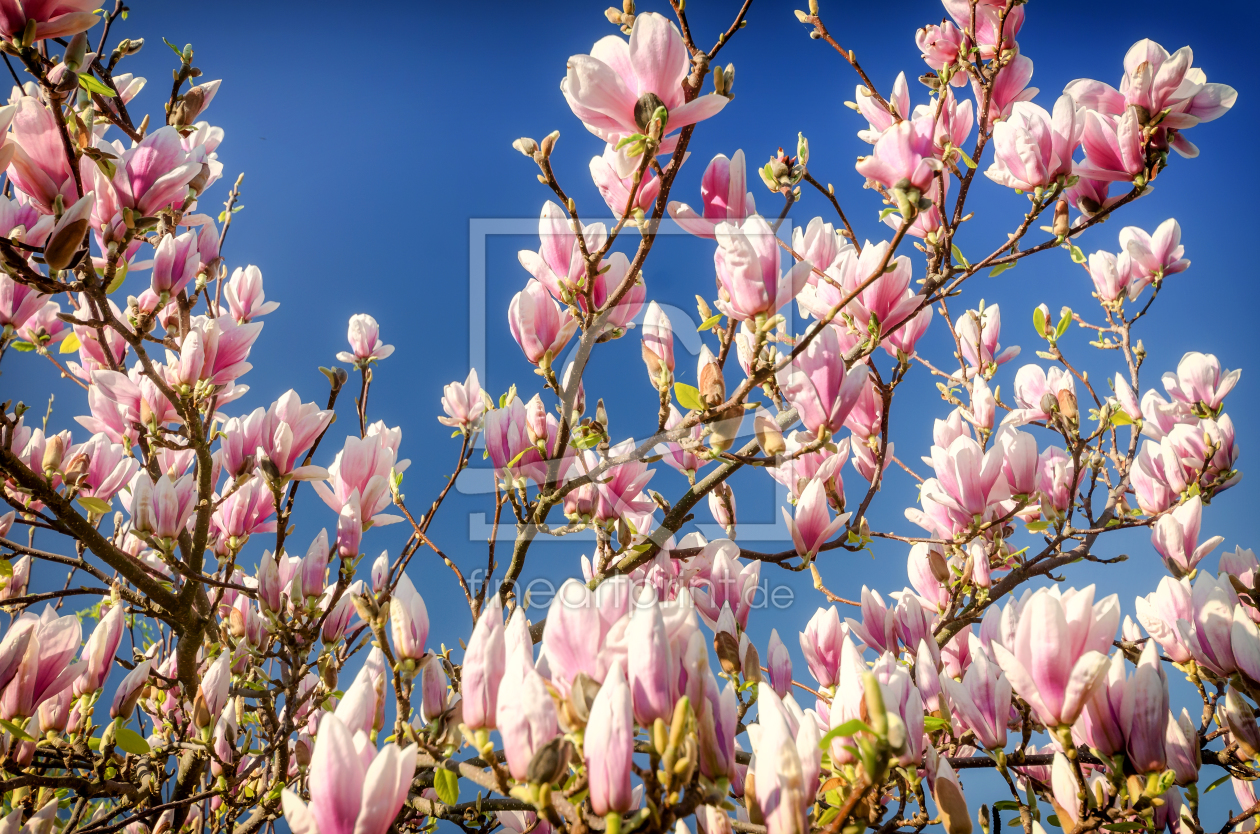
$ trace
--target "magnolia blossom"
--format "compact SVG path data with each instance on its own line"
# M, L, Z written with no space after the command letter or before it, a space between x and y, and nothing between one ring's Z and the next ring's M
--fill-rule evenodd
M714 231L719 245L714 257L718 280L728 297L717 301L718 308L732 318L741 321L754 319L760 315L772 315L797 295L805 284L812 268L808 261L799 261L785 274L781 272L779 251L773 230L761 216L752 215L740 226L720 221Z
M814 337L790 365L777 372L776 379L787 400L796 408L805 427L816 435L822 432L833 434L840 430L862 391L867 378L867 366L859 365L846 371L835 328L822 324L814 330Z
M844 512L832 521L822 481L814 480L803 491L797 503L795 519L789 515L786 508L781 508L798 555L806 561L812 560L824 544L843 527L850 514Z
M550 298L542 284L532 278L525 288L514 297L509 308L509 324L514 337L531 363L537 365L555 358L569 341L577 326L577 321Z
M612 34L596 42L589 55L574 55L569 58L566 77L561 81L561 90L574 113L592 133L615 146L623 137L647 133L652 115L660 107L666 108L667 116L661 134L701 121L719 113L729 99L713 92L686 102L682 83L689 71L688 52L677 27L658 12L636 14L628 42ZM663 137L658 153L671 153L677 142L677 134Z
M481 389L476 369L472 368L464 383L454 382L446 384L441 402L446 415L437 418L441 424L457 428L466 433L479 425L488 405L488 396Z
M669 214L683 229L696 236L711 239L715 237L717 224L723 222L738 226L747 218L757 213L753 194L746 191L747 185L745 156L742 150L737 150L730 159L721 154L714 157L706 168L701 183L702 210L698 213L687 204L671 200L668 206Z
M1021 101L1014 104L1010 116L997 123L993 129L995 156L993 164L985 173L989 178L1002 185L1025 191L1048 187L1072 172L1073 163L1072 156L1085 125L1078 117L1078 108L1071 96L1063 95L1055 103L1053 117L1035 103Z
M373 361L386 358L393 353L395 347L383 343L380 339L378 322L371 316L366 314L356 314L350 317L348 332L348 340L352 348L352 352L338 352L337 357L340 361L354 363L362 367Z
M1190 265L1190 261L1183 257L1184 247L1180 244L1181 230L1176 220L1171 218L1158 225L1154 233L1149 234L1137 227L1129 226L1120 231L1120 245L1131 260L1133 278L1129 287L1129 296L1131 300L1136 298L1146 286L1167 276L1184 271Z

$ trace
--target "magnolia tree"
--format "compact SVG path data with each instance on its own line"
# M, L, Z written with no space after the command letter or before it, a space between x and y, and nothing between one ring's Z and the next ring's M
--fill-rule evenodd
M696 207L672 199L695 130L720 130L735 71L718 60L746 23L747 1L713 45L698 43L681 0L668 12L608 9L615 30L569 61L560 88L577 121L608 144L589 171L616 222L586 222L606 206L578 204L552 169L558 134L516 142L550 193L506 323L539 377L492 398L472 375L446 387L441 421L459 440L454 475L423 513L403 501L401 430L372 420L366 406L375 366L392 354L371 316L354 315L328 391L287 392L267 408L235 409L270 302L257 266L230 268L223 252L238 189L216 217L200 200L224 170L216 155L225 132L201 118L218 90L177 47L172 91L137 115L143 81L121 71L142 40L110 41L126 9L92 13L93 2L24 3L0 2L0 49L22 83L1 110L4 195L0 202L0 349L9 364L55 365L78 425L40 423L9 387L0 416L4 634L0 649L1 832L78 834L288 830L298 834L371 834L457 824L469 832L512 831L897 832L941 824L949 834L1008 828L1202 833L1199 782L1232 779L1240 811L1218 829L1254 828L1260 735L1260 564L1248 549L1222 555L1215 574L1201 562L1222 540L1201 533L1204 507L1238 480L1238 447L1223 403L1240 374L1192 351L1152 387L1138 333L1165 280L1187 268L1177 222L1121 229L1116 250L1083 254L1075 237L1143 197L1172 160L1197 154L1187 131L1228 112L1237 94L1192 65L1192 52L1143 41L1097 69L1119 85L1082 79L1040 104L1017 40L1027 16L1020 0L945 0L945 19L916 32L927 74L880 88L829 31L816 4L795 15L857 75L858 136L872 146L855 164L871 192L842 198L810 172L807 141L758 169L766 215L757 213L742 150L707 163ZM1001 346L999 305L957 309L967 280L1061 248L1089 275L1098 304L1091 313L1031 311L1044 347L1015 373L1005 400L996 379L1019 349ZM671 220L713 248L718 297L697 296L703 342L695 387L675 381L674 332L641 277L663 223ZM1168 573L1134 600L1044 582L1071 562L1097 562L1101 536L1145 527ZM588 412L582 379L601 345L637 331L645 365L643 441L611 436L603 401ZM451 486L482 444L495 467L494 534L486 554L438 542L427 533ZM822 605L797 638L808 669L796 669L777 630L758 648L746 631L762 571L810 571ZM740 546L731 474L755 467L788 489L791 549L767 554ZM530 609L519 579L537 540L592 530L596 543L545 611ZM928 478L896 456L888 428L898 387L935 387L947 404L922 455ZM890 593L827 586L820 562L868 547L907 569L910 588ZM459 650L434 650L420 593L445 581L459 588L475 624ZM892 465L921 481L904 529L876 530L868 514ZM978 174L1025 196L1028 210L1011 216L967 203ZM1075 321L1115 374L1090 376L1060 342ZM370 530L396 521L412 528L401 554L363 561ZM886 240L859 242L843 210L882 201ZM835 214L778 234L803 189L820 191ZM684 472L690 487L672 498L646 490L656 463ZM703 501L730 537L711 542L683 528ZM998 796L965 796L959 771L992 767ZM933 322L952 336L953 355L921 356L915 346ZM325 512L324 531L294 529L298 495ZM970 221L993 249L968 261L955 239ZM348 433L330 428L345 386L358 393ZM1187 704L1172 704L1167 680L1185 675Z

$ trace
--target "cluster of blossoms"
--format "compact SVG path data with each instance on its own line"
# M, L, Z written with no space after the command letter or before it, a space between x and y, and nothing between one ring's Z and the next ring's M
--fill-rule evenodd
M0 111L0 356L50 363L84 401L71 427L32 421L23 402L0 406L0 604L10 615L0 643L0 828L26 834L257 834L278 823L297 834L383 834L457 823L466 831L758 834L917 832L939 822L948 834L999 831L1003 812L1030 834L1103 830L1203 834L1199 770L1214 765L1232 779L1240 810L1219 831L1256 827L1260 770L1260 561L1241 546L1205 562L1224 539L1203 534L1204 510L1240 478L1234 427L1223 406L1241 373L1195 351L1139 396L1145 352L1131 335L1169 277L1187 269L1177 221L1120 231L1120 253L1080 251L1079 235L1148 192L1175 152L1195 156L1185 132L1230 110L1236 94L1192 66L1192 53L1141 41L1127 54L1120 86L1074 80L1046 111L1018 42L1026 7L1015 0L944 0L947 19L919 30L928 100L914 106L904 72L883 96L825 27L816 2L796 16L858 71L859 137L873 147L855 165L882 200L886 240L860 242L834 193L811 174L807 140L758 169L779 214L759 215L741 149L705 167L698 208L669 198L696 129L730 101L735 68L715 61L743 25L748 4L710 50L696 46L680 2L677 22L627 3L606 13L619 30L570 60L560 89L578 120L604 144L589 173L613 220L585 223L550 165L559 135L516 141L552 194L541 210L539 248L518 254L529 279L508 306L509 331L542 382L537 394L491 396L476 371L444 388L440 422L461 439L453 475L424 514L405 505L401 430L367 416L373 375L393 352L371 315L352 315L324 408L293 389L246 414L239 406L266 316L276 311L257 266L228 269L223 250L241 181L217 218L198 209L222 174L223 130L200 119L218 92L182 49L162 127L128 113L145 81L114 70L144 42L124 38L110 54L87 52L98 14L79 2L0 4L0 49L31 76ZM1045 363L1020 366L1005 402L997 378L1021 348L1002 344L999 304L949 311L970 276L1056 250L1089 273L1102 319L1037 307L1031 317ZM701 340L694 376L676 364L674 322L648 292L643 265L666 218L713 246L717 299L698 298ZM480 444L494 469L495 515L485 571L437 546L429 525ZM1101 565L1100 535L1142 527L1168 574L1125 615L1126 598L1041 582L1082 562ZM654 415L639 439L613 436L603 399L587 410L596 348L638 329ZM985 176L1031 201L1004 244L970 263L955 243L970 186L991 147ZM753 640L764 567L807 572L828 602L794 639ZM784 552L742 548L732 473L760 467L789 493ZM914 372L934 378L944 404L918 477L889 437L895 392ZM519 588L533 541L591 531L596 545L543 607ZM843 599L831 554L882 548L906 554L907 586L886 596L867 586ZM458 651L431 639L427 594L450 570L472 620ZM1107 392L1066 355L1073 322L1123 361ZM919 481L904 531L872 531L869 506L906 485L884 481L895 465ZM1011 795L990 806L969 801L959 771L995 766ZM358 373L357 433L325 442L350 373ZM296 538L295 504L304 481L327 508L323 530ZM396 522L412 528L401 553L364 559L369 530ZM817 190L837 212L778 233L805 188ZM935 317L957 349L944 363L918 349ZM677 501L651 490L661 461L688 481ZM1166 663L1192 683L1202 705L1173 705ZM701 499L727 537L683 530ZM510 560L499 577L494 542L514 523ZM66 599L99 597L81 614L60 613ZM1044 242L1018 245L1044 213ZM629 226L639 231L633 252L614 251ZM76 573L100 582L72 589Z

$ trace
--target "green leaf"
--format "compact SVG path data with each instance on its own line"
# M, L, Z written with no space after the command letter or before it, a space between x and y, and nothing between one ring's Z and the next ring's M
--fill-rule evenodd
M952 726L949 720L939 717L938 716L925 716L924 723L926 730L931 731L950 728Z
M970 268L970 264L963 255L957 244L951 244L951 250L954 257L966 268Z
M889 207L880 211L879 218L881 221L890 215L897 212L897 209L894 207Z
M993 804L993 809L1000 811L1019 811L1019 803L1012 800L1000 800Z
M109 87L99 80L92 76L87 74L79 74L79 85L89 92L106 97L114 97L115 93Z
M120 727L115 730L115 746L127 753L135 755L145 755L152 751L145 738L137 732L127 727Z
M1068 329L1072 320L1070 310L1067 313L1063 315L1056 326L1055 333L1056 340L1064 335Z
M164 42L176 55L182 63L183 59L183 52L172 43L168 40L163 37Z
M1031 522L1027 524L1027 530L1030 532L1039 532L1049 528L1049 522L1045 521L1037 521L1035 522Z
M64 354L72 353L79 350L81 344L78 336L71 331L62 341L59 347L59 353Z
M436 768L434 776L434 788L440 800L447 805L455 805L458 801L459 795L458 776L453 772L444 768Z
M820 741L820 748L826 750L833 739L850 737L859 732L873 732L869 725L859 719L852 719L839 726L831 729L824 735Z
M1052 814L1047 816L1047 820L1050 824L1056 827L1062 828L1061 824L1057 816L1057 815Z
M675 394L680 405L684 408L690 410L703 410L703 404L700 399L698 388L686 384L676 382L674 386Z
M7 731L16 738L26 741L35 741L36 739L25 731L19 725L7 720L0 719L0 727Z
M1069 248L1072 260L1076 263L1080 264L1085 263L1086 257L1081 249L1073 243Z
M977 166L976 162L964 151L960 148L956 148L965 164L966 164L968 168L975 169Z
M1133 420L1129 415L1123 411L1115 411L1110 416L1110 421L1112 425L1116 426L1133 425Z
M99 515L103 515L111 511L112 507L110 503L98 498L86 496L80 496L76 499L78 503L90 512Z
M1034 327L1038 335L1044 337L1046 321L1046 314L1040 306L1034 309L1033 318Z
M1230 780L1232 775L1226 774L1215 781L1203 791L1205 793L1210 792Z
M116 271L113 279L110 283L106 290L107 294L113 293L121 286L127 276L127 265L125 261L120 263Z
M35 348L34 344L27 342L18 340L13 342L10 347L19 352L32 352Z
M1000 263L993 267L989 274L990 277L996 277L1000 275L1004 272L1015 267L1016 262L1012 261L1010 262Z
M4 560L0 560L0 578L4 578L6 581L11 578L13 574L13 570L11 562L5 558Z
M1145 824L1141 822L1121 822L1105 824L1102 827L1106 830L1124 832L1145 829Z
M699 332L708 330L712 328L719 322L722 317L720 313L710 317L698 326L697 331Z

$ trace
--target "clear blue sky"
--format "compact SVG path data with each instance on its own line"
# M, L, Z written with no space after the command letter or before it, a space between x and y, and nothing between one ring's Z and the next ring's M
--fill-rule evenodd
M351 312L371 312L397 352L378 368L369 416L403 427L403 455L414 461L403 485L410 505L421 510L443 483L459 447L436 422L442 385L469 371L469 221L479 218L535 219L548 193L535 179L535 166L510 147L514 138L562 131L553 161L564 186L588 215L606 213L586 168L603 147L573 116L558 90L567 58L616 30L603 19L604 1L533 3L218 3L213 9L139 0L122 32L146 38L147 48L124 66L151 79L135 110L160 113L174 60L160 38L196 47L196 65L224 84L206 116L227 131L219 153L226 175L204 204L210 211L239 171L246 173L242 203L224 253L231 266L255 263L263 270L268 297L281 302L256 346L244 410L269 403L290 386L322 403L327 386L315 366L333 364ZM1135 3L1031 2L1020 41L1047 109L1067 82L1082 76L1117 84L1125 50L1147 36L1172 50L1189 43L1209 80L1229 83L1240 93L1233 112L1190 133L1203 152L1199 160L1174 159L1152 194L1078 241L1086 252L1115 248L1119 229L1131 224L1150 230L1170 215L1180 219L1190 270L1171 279L1141 333L1149 353L1142 384L1147 389L1189 349L1215 353L1226 368L1246 368L1228 402L1247 471L1258 435L1254 316L1257 308L1250 151L1259 127L1253 106L1260 96L1247 45L1229 34L1254 31L1259 20L1251 4L1215 3L1209 15L1169 0ZM793 17L791 2L755 0L746 27L721 54L737 68L732 104L698 129L672 197L697 204L699 179L710 157L740 148L758 165L802 131L811 139L811 173L836 188L859 234L880 240L891 231L877 221L878 197L863 190L852 161L868 147L853 135L866 124L842 103L854 97L855 74ZM943 17L939 3L856 4L822 0L822 14L839 41L852 48L882 91L906 69L914 103L926 101L914 29ZM1030 310L1043 300L1056 312L1064 303L1097 320L1088 278L1057 250L995 278L977 276L966 287L964 302L1002 302L1005 345L1021 344L1026 352L996 379L1007 396L1020 361L1036 361ZM528 279L514 253L537 246L537 236L494 236L487 249L488 373L482 381L496 396L515 381L527 400L540 386L506 329L506 304ZM656 400L640 361L637 334L601 348L587 381L587 400L608 400L615 439L648 433ZM695 292L713 296L712 243L679 237L659 243L645 271L649 297L690 310ZM1072 585L1095 581L1131 614L1134 594L1153 590L1162 569L1145 533L1104 538L1102 554L1129 553L1129 563L1103 571L1079 565L1065 571ZM888 593L905 585L905 547L880 544L875 558L831 552L820 563L832 590L855 598L864 582ZM923 416L948 414L925 371L913 371L892 414L898 455L910 463L929 450L931 423ZM451 643L468 629L467 613L448 572L422 551L410 571L434 616L433 640ZM972 204L982 208L962 244L968 253L989 252L1018 221L1024 199L978 178ZM1248 478L1207 509L1204 533L1225 535L1226 547L1260 545L1249 517L1258 500L1256 478ZM485 496L454 496L430 534L467 570L484 562L485 542L469 540L469 514L491 509ZM795 576L767 567L762 576L800 587L805 600L782 614L752 618L751 633L762 648L776 625L806 678L794 635L813 612L815 595ZM30 353L7 358L0 388L41 408L54 378ZM894 469L870 517L876 529L914 530L901 511L916 502L914 482ZM741 472L734 480L742 521L770 523L778 514L769 477ZM526 576L575 574L583 543L536 544ZM733 0L692 0L687 9L698 42L709 44L740 5ZM336 519L306 487L297 543ZM1063 344L1099 377L1119 369L1111 355L1098 360L1079 328ZM396 551L407 536L402 525L365 536L366 552ZM70 385L60 385L54 426L65 427L84 405ZM944 363L953 349L938 318L919 350ZM664 466L650 486L675 499L685 481ZM830 217L826 203L808 193L791 218ZM755 178L749 182L763 212L779 211L777 202ZM353 402L345 396L334 432L353 430ZM340 442L328 442L315 462L327 464ZM863 481L846 467L851 502ZM680 358L683 381L694 375L693 362ZM639 11L667 11L667 4L644 3Z

